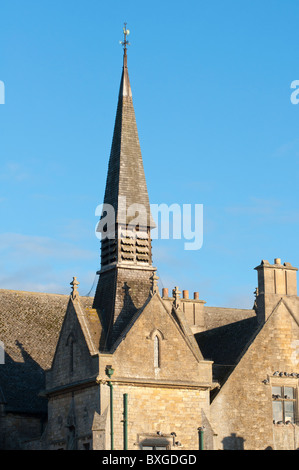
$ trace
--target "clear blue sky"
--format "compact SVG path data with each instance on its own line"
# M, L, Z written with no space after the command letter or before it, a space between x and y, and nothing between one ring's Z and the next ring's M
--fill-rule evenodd
M297 0L190 0L186 2L171 0L145 2L134 0L106 2L99 0L2 0L0 7L0 80L5 83L6 103L0 106L0 288L69 293L72 276L79 277L81 295L89 292L100 264L100 243L94 234L96 207L103 199L122 65L122 27L126 20L131 33L128 62L135 109L150 199L152 203L204 204L204 245L199 251L184 251L184 240L153 241L154 259L162 285L171 289L176 285L191 292L199 291L200 297L210 305L252 308L257 283L254 268L263 258L272 262L276 256L299 267L298 239L299 219L298 188L299 164L299 106L290 103L291 82L299 78L299 5Z

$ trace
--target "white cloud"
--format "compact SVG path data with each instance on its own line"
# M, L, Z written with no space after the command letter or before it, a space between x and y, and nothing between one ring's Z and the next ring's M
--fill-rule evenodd
M14 162L7 162L4 167L1 171L1 175L0 179L3 180L7 180L16 182L20 182L29 178L30 178L30 175L28 171L23 166L18 163Z
M0 235L0 288L19 290L55 293L69 293L70 289L69 284L74 276L78 276L81 284L83 296L89 290L93 282L92 269L94 263L96 259L96 254L90 250L80 248L74 244L63 242L47 237L33 236L15 233L5 233ZM96 267L93 274L95 276Z
M296 139L283 144L273 152L273 157L280 158L284 158L288 157L295 158L299 156L299 139Z
M5 233L0 235L0 251L2 258L6 256L20 261L25 258L40 260L42 257L44 260L51 259L49 260L57 259L61 260L76 259L91 259L95 256L91 251L82 249L79 248L75 245L46 237L25 235L14 233Z
M226 212L236 215L263 215L261 216L275 214L281 206L281 202L271 199L261 199L252 197L247 205L242 205L232 206L225 208Z
M297 224L299 221L299 211L296 207L294 208L287 206L280 201L273 199L267 199L251 198L248 204L226 207L225 210L227 213L238 216L253 216L257 218L259 217L258 221L262 223L291 224Z
M96 237L95 236L94 232L91 231L89 224L87 224L86 220L82 219L70 219L72 220L67 220L61 230L61 236L66 239L74 241L79 240L88 239L92 236ZM94 225L96 226L96 221Z

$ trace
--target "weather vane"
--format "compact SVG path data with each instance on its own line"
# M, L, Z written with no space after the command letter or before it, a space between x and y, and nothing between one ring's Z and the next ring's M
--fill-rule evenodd
M120 41L120 43L124 48L125 51L128 48L126 47L130 45L131 44L127 41L127 37L130 33L130 32L127 28L127 23L124 23L123 34L124 32L124 40L122 41Z

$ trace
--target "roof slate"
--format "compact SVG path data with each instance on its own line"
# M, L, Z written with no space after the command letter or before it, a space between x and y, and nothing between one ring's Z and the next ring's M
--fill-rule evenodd
M45 385L44 371L51 366L70 296L62 295L4 290L0 290L0 340L4 343L5 353L5 364L0 365L0 401L5 402L8 410L35 413L46 412L46 400L38 396L39 391L43 390ZM234 367L239 356L257 329L255 310L234 309L211 307L204 307L205 323L208 330L194 335L204 359L213 360L215 364L216 379L222 381L226 373ZM93 297L80 297L80 304L84 310L85 326L94 346L98 346L102 334L98 314L92 307Z
M38 412L46 410L46 401L38 396L38 392L44 388L44 370L50 368L55 351L60 331L69 299L68 295L62 295L5 290L0 290L0 340L4 343L5 357L5 364L0 364L0 385L3 397L9 410L28 412ZM91 308L93 299L82 297L81 302L84 306Z
M214 379L218 381L221 385L225 381L228 375L234 368L236 366L241 355L244 351L249 343L255 336L258 329L258 324L256 315L227 324L223 324L203 332L195 334L195 338L203 355L206 360L210 360L214 361L213 370Z

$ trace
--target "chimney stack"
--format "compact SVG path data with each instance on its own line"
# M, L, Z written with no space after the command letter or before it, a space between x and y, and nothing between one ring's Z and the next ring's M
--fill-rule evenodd
M286 263L282 264L280 258L274 258L274 264L272 265L266 260L262 260L260 265L255 268L258 273L258 285L256 301L257 312L258 320L261 322L265 322L281 298L287 296L297 296L297 268L293 267L290 263Z

